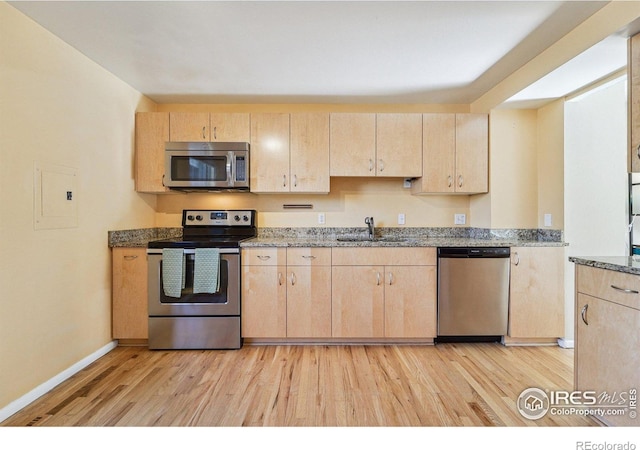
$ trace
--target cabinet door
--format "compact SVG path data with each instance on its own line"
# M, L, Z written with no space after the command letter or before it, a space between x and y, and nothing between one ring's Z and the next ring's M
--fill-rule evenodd
M629 39L629 78L628 80L629 86L629 172L640 172L640 34L637 34Z
M437 334L436 327L436 266L394 266L385 268L385 336L396 338L435 338Z
M376 114L348 113L331 113L330 118L330 176L370 177L375 175L376 139Z
M156 193L162 193L170 191L162 184L164 173L164 151L165 142L169 140L169 113L143 112L136 113L135 138L135 187L137 192Z
M369 338L384 337L384 266L333 266L332 271L332 337L358 338Z
M210 140L210 120L209 113L174 112L170 112L170 140L174 142L206 142Z
M564 335L564 247L513 247L511 251L511 260L509 336L524 338L556 338Z
M210 113L210 135L211 141L218 142L250 142L250 115L247 113Z
M281 338L286 337L286 266L242 266L242 336L249 338Z
M377 114L376 119L376 175L394 177L422 177L422 114Z
M289 266L287 272L287 336L294 338L324 338L331 337L331 266Z
M456 176L454 181L457 193L481 193L488 192L488 116L484 114L456 114Z
M112 333L114 339L148 339L147 276L146 248L112 248Z
M455 114L423 114L423 158L422 177L412 182L412 193L416 194L423 193L455 193L455 154L456 118Z
M640 345L640 311L635 309L579 293L576 298L576 308L575 389L581 391L595 391L597 395L604 393L611 395L629 392L632 388L637 389L640 384L640 373L638 369L640 362L640 354L637 350ZM607 423L618 426L637 426L639 420L630 417L628 413L620 416L606 416L601 418Z
M290 192L328 193L330 185L329 178L329 113L310 113L308 114L291 114L290 143Z
M289 137L289 114L269 113L251 115L251 148L250 183L252 192L289 192L290 188L289 165L290 144Z

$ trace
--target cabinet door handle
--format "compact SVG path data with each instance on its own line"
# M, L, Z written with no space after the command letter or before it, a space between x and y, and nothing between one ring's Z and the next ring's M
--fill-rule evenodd
M283 175L283 187L286 187L286 181L287 183L286 175Z
M640 293L640 292L636 290L623 288L613 285L610 287L618 291L629 294L636 294Z
M385 165L384 160L380 159L379 162L379 166L380 172L384 171Z
M638 144L636 151L637 157L640 158L640 144Z
M518 252L514 252L514 265L517 266L518 266L520 261Z
M369 159L369 170L370 172L373 171L374 166L373 161L372 159Z
M206 139L206 126L203 126L202 129L202 138L205 139Z
M589 325L586 317L588 308L588 304L585 304L582 309L581 312L581 317L583 322L587 325Z
M125 255L124 258L126 260L133 260L138 258L138 255Z
M263 260L261 261L266 261L270 259L271 257L267 255L256 255L258 259Z
M392 285L394 280L393 273L391 272L389 272L389 283L390 287Z
M381 282L381 276L379 272L376 273L377 283L375 283L379 286Z
M463 176L461 175L459 175L458 180L458 186L461 187L463 186Z
M295 285L296 281L296 278L294 272L291 272L291 276L290 281L291 279L291 284L292 286Z
M293 186L296 187L297 187L297 175L294 174L293 179Z
M452 176L449 175L448 178L448 187L451 187L452 185Z
M283 280L282 273L280 272L278 272L278 283L281 287Z
M217 140L217 126L213 128L213 139L216 140Z
M316 256L312 255L303 255L302 258L307 259L316 259Z

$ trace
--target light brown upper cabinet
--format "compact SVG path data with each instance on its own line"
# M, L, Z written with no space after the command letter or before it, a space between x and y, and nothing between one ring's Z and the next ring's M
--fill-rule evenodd
M176 142L249 142L250 138L250 115L242 113L216 113L170 112L170 140Z
M137 192L154 193L165 193L170 191L162 184L164 173L164 143L169 140L169 113L159 112L140 112L136 114L135 137L135 188Z
M630 172L640 172L640 34L636 34L629 39L628 66L628 90L629 96L628 103L629 129L628 133L629 137L629 160L628 164Z
M258 193L277 193L290 192L323 193L329 192L329 114L296 114L262 113L251 115L251 191Z
M376 114L376 175L391 177L417 177L422 176L422 114Z
M250 114L246 113L210 113L210 140L213 142L250 142Z
M291 192L322 193L328 193L330 189L329 170L329 139L330 135L329 126L329 113L297 113L290 115L290 180L289 187Z
M393 177L416 177L421 175L422 145L422 131L421 114L385 114L353 113L331 113L330 175L335 176L364 177L376 176Z
M412 194L449 193L473 194L488 192L488 116L484 114L459 114L436 113L423 115L423 150L422 177L412 183Z
M175 112L169 113L170 127L170 140L174 142L206 142L210 141L210 120L209 113Z
M330 118L330 176L349 176L358 177L375 176L376 123L376 114L347 113L331 113Z

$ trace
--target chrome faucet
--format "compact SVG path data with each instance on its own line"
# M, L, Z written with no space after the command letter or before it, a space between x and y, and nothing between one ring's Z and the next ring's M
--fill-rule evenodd
M368 227L369 237L370 241L374 239L375 232L374 225L374 221L373 217L365 217L365 223Z

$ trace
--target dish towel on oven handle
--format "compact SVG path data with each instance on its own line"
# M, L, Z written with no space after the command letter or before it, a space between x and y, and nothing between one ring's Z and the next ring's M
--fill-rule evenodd
M218 292L219 288L220 270L220 253L218 248L195 248L194 270L193 293L205 293L212 294Z
M162 271L163 289L166 296L178 298L181 297L182 290L185 286L185 261L183 248L163 248L162 265Z

